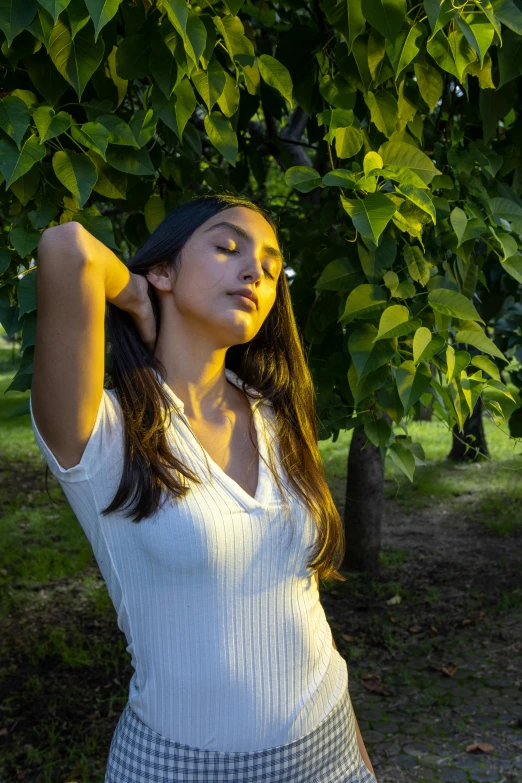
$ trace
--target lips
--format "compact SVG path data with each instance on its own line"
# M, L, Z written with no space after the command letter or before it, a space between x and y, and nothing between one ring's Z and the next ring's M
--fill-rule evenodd
M258 301L257 297L255 293L249 289L239 289L228 293L231 295L238 295L243 297L252 301L257 310L258 307Z

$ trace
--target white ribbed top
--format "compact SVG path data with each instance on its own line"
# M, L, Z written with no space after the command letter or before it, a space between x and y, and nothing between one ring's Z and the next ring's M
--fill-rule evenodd
M201 749L248 752L288 743L312 731L334 708L348 686L347 664L333 646L331 630L320 602L314 572L305 565L318 533L309 512L285 479L275 438L275 415L271 403L252 389L258 399L251 401L260 455L258 484L254 499L223 471L200 446L185 416L182 400L164 383L165 389L184 414L179 418L173 410L168 436L172 450L205 481L192 485L185 499L168 499L162 510L136 524L119 512L104 517L99 512L111 502L119 483L123 461L123 432L121 411L115 390L104 390L93 430L79 464L64 470L42 438L30 407L31 421L37 444L90 542L117 614L118 627L125 635L134 672L129 685L129 700L134 711L150 728L169 739ZM285 518L281 497L268 467L268 438L275 447L275 464L287 489L292 519ZM241 379L227 367L226 378L240 388Z

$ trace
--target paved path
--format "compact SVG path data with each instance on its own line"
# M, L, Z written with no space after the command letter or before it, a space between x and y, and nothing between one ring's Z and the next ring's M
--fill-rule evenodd
M390 662L374 657L349 665L351 697L364 741L377 776L378 783L419 783L435 781L454 783L522 783L522 609L511 609L502 618L464 629L459 638L441 640L437 653L412 657L412 650ZM381 680L366 680L371 683L380 682L389 695L370 692L361 682L361 674L372 670L383 675ZM458 668L452 676L437 670L442 661L453 662ZM467 752L466 748L474 743L488 743L492 750Z

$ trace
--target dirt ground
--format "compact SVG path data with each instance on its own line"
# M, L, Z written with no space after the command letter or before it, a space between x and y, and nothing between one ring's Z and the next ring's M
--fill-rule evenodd
M407 550L403 561L385 566L375 576L375 585L399 585L401 603L388 603L395 591L361 590L350 595L344 584L322 594L322 601L340 651L348 661L350 694L365 743L379 783L405 783L412 781L522 782L522 536L515 534L500 538L487 532L467 514L452 515L435 499L433 505L406 515L394 500L386 500L382 534L383 551ZM354 644L357 653L352 661Z

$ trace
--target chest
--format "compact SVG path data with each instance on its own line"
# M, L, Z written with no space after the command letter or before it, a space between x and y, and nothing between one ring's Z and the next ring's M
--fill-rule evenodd
M243 411L227 416L225 422L218 423L194 421L187 417L192 431L200 443L207 455L218 467L252 497L256 494L259 472L259 459L256 429L254 423L249 421L249 414Z

